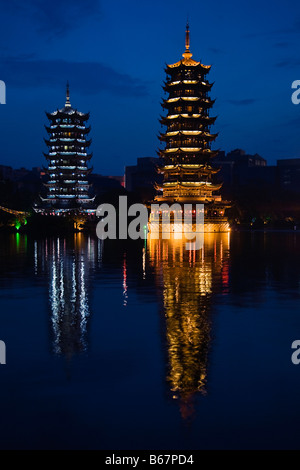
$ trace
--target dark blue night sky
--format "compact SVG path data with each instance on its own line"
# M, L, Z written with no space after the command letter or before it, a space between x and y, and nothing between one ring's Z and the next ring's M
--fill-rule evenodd
M122 174L126 165L134 164L137 157L156 156L160 126L158 120L162 110L160 104L163 96L164 65L179 60L184 49L185 27L187 16L189 17L193 58L212 65L209 80L215 82L211 96L217 100L211 114L219 116L212 131L220 133L214 147L229 151L235 148L243 148L249 153L260 153L271 165L279 158L300 157L300 107L291 103L291 83L300 78L300 3L295 0L276 1L256 0L250 2L224 1L205 2L197 0L183 2L178 0L125 1L77 0L43 1L39 0L1 0L0 59L0 79L7 83L7 105L0 105L0 163L17 167L44 166L46 162L43 156L46 118L45 113L64 106L66 80L70 82L71 105L83 112L90 111L90 117L94 171L103 174Z

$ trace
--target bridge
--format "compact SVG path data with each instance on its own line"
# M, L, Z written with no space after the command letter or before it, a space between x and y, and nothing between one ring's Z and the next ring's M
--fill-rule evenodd
M25 211L19 211L1 206L0 205L0 210L1 210L10 214L14 215L16 218L15 224L13 224L18 231L22 225L26 225L27 223L27 219L30 215L30 213Z

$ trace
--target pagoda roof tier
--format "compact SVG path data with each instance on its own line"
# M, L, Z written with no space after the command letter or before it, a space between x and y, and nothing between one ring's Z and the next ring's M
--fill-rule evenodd
M200 147L175 147L177 148L172 148L163 150L159 150L159 152L158 152L160 156L175 157L178 155L185 155L189 153L192 154L202 154L211 157L213 157L217 155L219 151L218 150L214 151L210 149L204 149Z
M41 195L40 198L43 202L53 203L51 204L59 202L62 203L62 199L64 199L67 201L74 202L74 199L77 203L81 204L82 203L89 203L94 202L95 198L95 197L89 198L91 197L88 197L78 198L78 195L72 195L72 198L70 194L69 197L67 197L63 195L54 195L54 197L51 197L43 198Z
M72 145L76 144L79 147L88 147L92 144L92 139L88 140L80 139L76 138L58 137L56 138L50 138L50 140L44 139L45 142L48 147L51 147L59 145L65 146L66 145Z
M179 163L177 164L172 164L163 166L158 168L158 172L163 174L164 173L171 174L180 172L182 169L186 174L191 173L198 173L200 170L202 174L208 175L213 174L217 174L220 170L220 168L214 168L205 164L185 164Z
M73 152L67 152L61 153L63 152L57 152L53 153L51 152L47 154L43 152L44 155L47 160L55 160L56 162L59 160L66 160L73 161L72 159L78 163L78 160L83 160L87 161L91 159L93 154L94 153L86 154L88 153L75 152L77 151Z
M54 124L56 125L51 125L50 127L45 125L46 132L50 134L60 132L74 132L83 134L87 134L91 131L91 126L85 127L86 126L81 126L78 124Z
M45 172L51 174L49 173L54 174L58 176L69 177L70 175L70 179L75 179L73 174L75 171L75 175L79 174L88 175L92 170L92 168L84 167L80 167L76 165L68 166L68 167L60 165L54 167L52 166L47 167L49 168L44 169ZM63 169L63 175L58 175L58 172L62 172Z
M51 113L46 112L47 118L51 121L55 121L58 119L67 119L65 118L77 119L81 122L83 122L89 119L89 117L90 113L84 113L77 111L77 110L70 107L65 107L63 108L55 111ZM67 124L72 124L70 123L64 123ZM65 124L63 123L58 123L61 124Z
M178 104L183 105L191 105L195 104L197 105L201 104L201 107L206 108L208 108L212 106L215 102L215 100L211 100L210 98L206 98L197 96L191 97L193 96L185 96L187 97L181 96L183 97L181 97L170 98L162 101L161 105L162 107L166 109L172 109L173 106L177 106Z
M172 189L189 188L195 188L199 187L199 188L208 190L212 191L216 191L220 189L222 187L222 183L216 184L210 183L212 182L200 181L190 182L184 181L180 181L168 182L168 181L163 183L161 187L164 189L168 189L168 188Z
M95 196L91 198L83 198L77 199L77 202L80 203L89 203L94 202L95 198Z
M88 169L90 168L74 165L69 165L71 166L65 165L58 165L54 168L51 166L48 167L47 171L51 172L54 170L63 170L74 171L78 171L78 169L80 173L83 173L91 169ZM66 174L68 174L67 172ZM65 172L64 173L65 175Z
M165 116L161 116L161 119L158 121L163 125L167 125L167 126L171 124L175 121L179 123L186 122L194 122L199 125L199 123L203 123L206 125L210 125L214 124L214 123L217 118L218 117L212 117L198 113L192 113L194 114L189 113L191 114L177 114Z
M162 85L163 90L169 93L175 92L181 89L183 94L186 89L191 90L197 90L206 92L211 90L212 87L214 83L210 83L206 81L205 82L201 80L175 80L177 81L173 81L165 82L163 86Z
M71 190L67 193L68 192L64 192L60 189L67 189L65 188L57 188L57 190L52 193L49 194L48 197L54 196L56 197L65 198L78 197L79 194L82 196L87 197L89 197L89 195L87 191L85 192L80 192L80 194L76 189L72 190L73 189L69 188Z
M182 138L183 137L195 137L200 138L206 141L212 141L216 139L218 135L218 133L214 134L212 134L206 131L196 130L198 131L192 130L180 130L176 131L171 131L164 133L160 133L159 139L162 141L167 141L171 138L178 137Z
M87 182L85 183L79 183L78 180L76 181L69 179L71 180L61 179L62 180L57 179L57 180L51 182L51 181L46 182L48 183L44 183L44 186L51 188L56 187L70 189L70 185L72 185L72 187L79 188L85 187L85 190L89 190L87 189L92 186L92 184Z
M183 59L178 61L178 62L171 64L167 64L165 70L166 73L172 75L176 70L176 73L181 72L186 73L187 68L192 68L196 71L198 71L203 74L207 74L210 70L211 69L211 65L205 65L200 62L201 61L196 61L190 57L184 57Z

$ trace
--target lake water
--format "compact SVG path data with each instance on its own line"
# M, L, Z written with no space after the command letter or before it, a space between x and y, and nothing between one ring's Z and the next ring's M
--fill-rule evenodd
M206 234L203 249L189 252L181 240L150 240L127 243L104 241L79 233L73 236L36 239L29 235L15 233L0 236L0 339L6 343L7 365L0 365L1 432L0 445L1 449L158 449L299 448L300 407L299 403L300 367L291 362L291 343L300 337L300 233L250 233Z

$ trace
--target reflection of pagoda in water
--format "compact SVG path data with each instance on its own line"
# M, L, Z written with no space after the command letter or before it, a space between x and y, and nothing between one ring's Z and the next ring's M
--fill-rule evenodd
M173 397L180 400L180 407L183 418L187 418L193 415L193 406L195 392L206 393L206 386L211 326L210 314L211 310L211 299L215 284L225 288L228 284L228 272L227 257L229 245L229 234L206 234L203 249L196 251L187 251L183 240L149 240L149 248L151 261L155 268L159 283L163 285L163 305L165 317L166 338L168 357L168 369L167 378Z
M35 243L35 264L36 274L41 270L47 271L49 276L49 297L51 312L51 334L54 353L70 358L75 354L86 350L88 344L87 335L88 323L90 315L89 298L89 280L90 272L101 260L101 241L84 236L80 233L76 233L72 241L61 238L44 240Z

